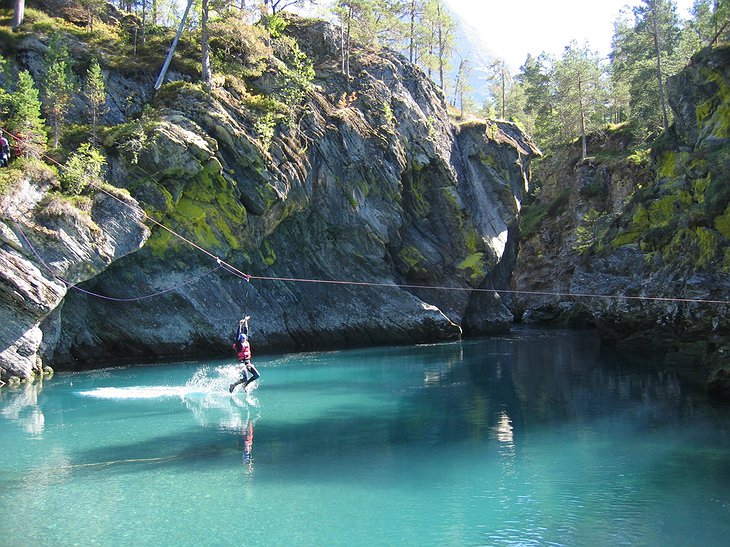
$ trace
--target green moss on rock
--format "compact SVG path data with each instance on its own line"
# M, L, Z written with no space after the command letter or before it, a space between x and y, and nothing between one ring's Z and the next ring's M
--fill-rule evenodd
M486 268L483 261L485 253L477 252L469 255L460 263L457 265L457 269L462 270L471 269L470 279L474 281L479 281L484 278Z
M407 266L411 274L423 274L427 273L426 260L420 251L415 246L404 246L398 254L398 258Z
M720 232L726 239L730 240L730 204L728 206L723 214L715 217L714 222L714 226L718 232Z
M269 241L268 240L264 240L262 245L259 250L260 257L265 264L270 267L276 263L276 255Z
M678 230L670 242L662 251L662 257L666 263L672 263L693 268L707 268L712 264L717 256L719 245L719 239L715 231L702 227L696 228L683 228Z

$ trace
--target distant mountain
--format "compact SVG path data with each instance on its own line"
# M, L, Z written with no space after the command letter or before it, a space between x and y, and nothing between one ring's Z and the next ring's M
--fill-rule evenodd
M449 88L453 88L453 84L458 70L460 59L467 59L472 70L469 81L472 89L471 95L475 102L477 107L481 107L484 102L491 96L490 85L489 66L495 61L495 57L491 54L476 28L452 9L451 14L457 24L457 32L454 46L455 54L452 63ZM453 99L453 94L449 97L449 101Z

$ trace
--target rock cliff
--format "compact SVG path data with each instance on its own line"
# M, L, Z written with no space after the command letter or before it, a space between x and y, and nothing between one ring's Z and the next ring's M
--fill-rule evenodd
M102 270L87 252L84 274L69 279L83 291L68 291L53 280L33 318L33 343L22 351L31 359L41 340L36 321L41 320L43 360L61 369L123 361L227 355L236 321L248 313L256 352L371 344L433 341L458 335L460 324L474 333L508 329L513 316L494 293L472 291L502 284L515 259L513 236L521 201L526 193L530 160L539 153L528 137L510 123L476 121L457 123L449 118L443 94L421 71L390 51L353 50L349 82L339 72L339 42L329 24L292 18L286 31L292 41L280 44L255 76L230 74L215 81L210 94L179 72L153 97L153 71L120 71L104 65L110 95L103 141L109 183L129 191L149 216L185 239L153 223L146 244L133 201L125 214L117 210L119 227L137 225L136 238L108 254ZM296 109L283 109L270 96L292 89L290 64L299 49L312 61L315 76ZM33 71L32 56L19 45L15 58ZM41 261L25 251L28 269L42 273ZM7 344L17 344L21 327L2 335ZM6 315L16 313L17 304L7 297ZM215 256L236 268L218 267ZM14 246L6 236L3 248ZM247 281L238 271L254 276ZM97 194L94 201L109 201Z
M551 321L566 324L596 324L604 339L632 352L664 353L665 359L711 374L708 386L713 393L729 398L727 365L730 348L730 324L727 319L730 296L730 216L728 182L730 175L730 47L702 50L684 71L669 80L669 98L677 120L669 133L661 137L650 150L633 149L628 128L619 127L602 136L595 136L589 146L596 155L581 162L579 149L573 147L544 161L540 168L541 189L536 199L524 211L522 221L523 235L513 280L515 290L560 294L515 295L513 311L525 321Z
M125 254L137 250L150 234L142 222L143 212L131 198L121 193L95 195L87 212L80 211L60 198L49 194L49 179L28 171L28 176L17 181L0 199L0 276L3 282L0 291L0 339L2 343L0 354L0 369L3 379L29 377L43 367L38 354L43 335L39 325L62 302L70 287L96 275Z

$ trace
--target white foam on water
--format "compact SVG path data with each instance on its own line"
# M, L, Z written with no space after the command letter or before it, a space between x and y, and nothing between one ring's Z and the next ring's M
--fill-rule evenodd
M80 396L102 399L150 399L166 397L183 397L191 391L183 386L133 386L124 388L110 387L95 388L91 390L78 392Z
M233 394L229 394L229 385L240 377L240 368L234 365L217 367L204 366L196 369L192 376L184 385L178 386L167 385L151 386L103 387L77 392L81 396L102 399L127 400L142 399L158 399L174 397L179 398L201 426L214 426L239 432L245 428L249 419L249 409L259 407L258 400L252 393L257 386L257 381L246 389L238 388Z
M102 399L150 399L170 397L179 397L183 399L205 397L211 395L223 395L228 396L228 387L233 380L240 378L240 373L235 364L213 368L205 366L196 370L191 378L182 386L163 385L153 386L102 387L77 392L80 396Z

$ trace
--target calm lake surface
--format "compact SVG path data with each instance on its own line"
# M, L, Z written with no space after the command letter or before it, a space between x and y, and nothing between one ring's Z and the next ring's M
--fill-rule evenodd
M518 330L502 337L426 346L370 349L254 358L263 377L250 393L227 394L227 386L237 375L231 362L209 361L57 375L42 385L0 391L0 545L504 545L727 545L730 537L730 410L709 404L700 388L666 370L601 355L596 336L585 332Z

